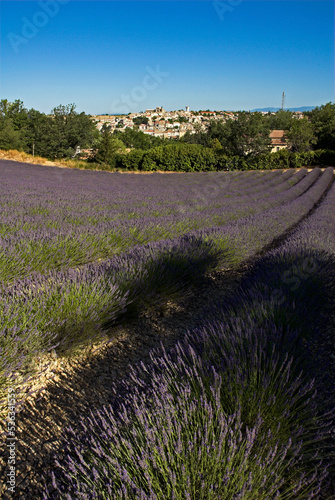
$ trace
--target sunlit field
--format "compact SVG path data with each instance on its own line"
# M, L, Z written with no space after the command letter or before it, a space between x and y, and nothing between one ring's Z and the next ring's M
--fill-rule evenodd
M189 329L171 351L150 354L150 362L134 368L131 380L120 381L124 391L118 407L106 406L92 410L91 415L78 415L79 429L64 428L65 455L60 459L55 455L53 474L46 474L44 499L113 499L202 500L330 499L334 475L334 394L326 391L319 361L321 355L326 367L328 354L322 351L322 336L332 322L335 285L335 189L333 168L236 172L126 174L41 166L0 160L0 397L3 409L9 386L19 385L26 376L34 377L36 359L54 349L58 356L75 357L84 348L114 334L116 327L136 318L145 310L159 307L171 299L178 301L188 290L201 288L204 278L220 270L247 269L233 296L224 303L213 303L212 311L196 329Z

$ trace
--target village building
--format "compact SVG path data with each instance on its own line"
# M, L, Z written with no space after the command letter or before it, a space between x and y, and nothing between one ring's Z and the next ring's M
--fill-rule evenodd
M283 149L287 149L287 139L284 130L272 130L270 133L271 145L272 147L271 152L275 152L280 150Z

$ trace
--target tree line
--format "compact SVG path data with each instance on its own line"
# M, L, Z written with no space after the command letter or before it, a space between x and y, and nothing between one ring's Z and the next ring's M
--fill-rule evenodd
M34 109L27 110L20 99L11 103L6 99L1 99L0 104L0 149L16 149L30 154L34 151L36 155L52 159L73 157L77 147L91 147L99 141L99 132L90 116L83 113L76 113L74 104L60 105L54 108L49 116Z
M309 164L316 162L330 161L335 156L330 152L335 150L335 105L331 102L304 113L303 119L297 119L292 112L281 110L274 114L239 112L236 120L219 121L211 120L206 132L196 128L196 133L187 132L181 139L162 139L131 128L111 130L106 123L99 132L92 117L84 113L77 113L75 104L63 105L54 108L48 116L34 109L27 110L19 99L11 103L4 99L0 103L0 149L15 149L52 159L74 157L78 147L92 149L92 154L89 161L99 163L102 168L124 168L134 170L179 170L183 171L258 168L279 168L291 166L301 166L300 163L309 160ZM271 154L270 130L281 129L285 131L288 142L288 149Z
M303 153L309 151L320 149L326 149L335 150L335 105L330 102L305 113L302 119L296 118L293 112L280 110L274 114L269 113L264 115L260 113L240 112L237 120L219 121L211 121L207 131L199 131L195 134L186 133L182 140L184 142L201 144L208 147L222 148L227 155L232 156L236 155L245 157L268 153L270 144L269 135L271 130L284 130L288 141L288 149L293 152Z
M274 114L240 112L236 120L220 121L211 120L207 131L197 130L194 134L187 132L181 139L160 139L129 128L124 131L117 130L112 133L108 125L104 125L101 131L101 141L94 159L104 168L117 168L133 170L149 170L198 171L203 170L289 168L311 165L335 164L335 104L328 103L305 113L302 119L296 118L292 112L281 110ZM288 143L288 149L271 153L271 140L269 136L271 130L284 130ZM125 155L126 148L131 148Z

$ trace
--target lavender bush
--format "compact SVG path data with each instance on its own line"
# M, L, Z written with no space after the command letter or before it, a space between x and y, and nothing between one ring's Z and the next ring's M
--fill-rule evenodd
M59 173L59 169L35 166L20 172L20 168L12 162L0 162L3 185L0 189L1 200L0 257L0 280L7 281L27 275L34 271L46 272L51 269L66 269L122 253L136 245L180 236L189 231L226 223L268 207L268 199L263 207L257 194L261 191L268 197L277 192L276 203L280 203L280 190L291 191L289 182L296 182L305 171L293 175L294 171L268 173L264 175L246 173L242 176L237 176L232 173L214 174L172 174L167 177L157 174L144 178L140 176L125 176L101 172L66 171Z
M116 388L120 396L119 401L81 420L81 430L69 428L64 435L68 443L66 459L56 462L56 467L44 498L92 498L195 499L202 498L261 499L270 498L291 499L328 498L329 470L333 471L334 461L333 451L335 432L333 395L323 392L320 373L315 365L310 345L317 335L315 318L326 320L330 302L328 292L334 292L334 266L335 232L328 229L334 205L335 189L334 184L317 210L298 227L283 244L266 255L243 282L239 291L227 304L219 304L210 313L213 319L204 319L204 326L187 334L185 340L169 352L152 352L150 365L133 368L131 378ZM318 263L303 279L312 281L312 285L289 287L284 273L293 266L298 269L307 257ZM333 179L328 172L301 203L306 213L312 208ZM294 330L287 318L301 317ZM328 298L325 302L315 301L313 295ZM291 294L285 302L279 292Z
M186 286L199 280L203 274L219 265L232 266L253 255L307 214L327 188L333 176L332 169L327 169L321 177L319 168L308 174L303 170L293 175L293 171L250 175L253 173L231 176L231 180L222 182L222 192L227 207L247 205L249 212L260 211L257 192L269 186L268 194L273 191L260 207L270 210L245 217L227 225L193 231L175 239L167 238L171 227L165 222L159 229L162 240L144 245L133 244L139 240L145 241L146 225L128 227L134 239L130 241L119 232L117 240L134 246L129 251L97 263L84 265L75 269L53 270L40 274L31 268L28 276L25 262L32 253L41 266L53 267L51 256L58 258L56 248L50 247L47 253L41 242L41 232L32 233L34 239L25 239L24 229L12 236L4 223L2 231L2 274L9 276L19 272L21 278L1 285L1 310L2 334L0 340L0 348L8 354L13 344L13 336L7 332L14 328L17 335L23 339L20 350L6 355L1 373L11 365L16 372L16 366L29 367L36 353L46 351L57 343L59 352L71 352L79 346L105 337L105 330L159 300L165 300L183 292ZM50 178L42 167L35 167L36 171L25 170L26 177L18 182L18 188L24 188L31 197L27 202L15 202L15 196L2 206L22 205L31 212L30 220L35 224L44 220L53 223L45 203L51 204L45 194L54 195L59 192L59 180ZM98 225L90 237L80 237L73 247L67 245L67 232L58 234L65 253L65 260L69 266L75 257L79 262L98 257L92 243L95 238L105 241L106 231ZM85 172L89 177L73 177L80 172L71 172L63 175L69 175L70 187L78 195L93 172ZM186 174L183 182L191 187L204 180L218 180L214 175ZM156 179L134 181L123 177L125 186L133 195L138 181L146 190ZM67 206L69 199L58 194L60 214L65 225L69 214ZM106 190L106 186L98 175L98 184L87 195L88 201ZM21 254L13 263L11 259L17 248L12 237L22 244ZM172 196L172 189L176 189L177 173L170 184L166 184L168 196ZM215 213L205 205L207 215L212 222L216 221ZM220 190L207 198L216 203L220 197ZM39 175L45 192L37 191ZM184 232L189 227L180 222L179 232ZM107 212L96 206L102 217L107 217ZM105 174L111 179L119 179L120 175ZM45 236L48 242L53 236L49 231ZM206 221L199 209L199 220ZM23 266L16 269L20 257ZM122 211L122 201L115 206ZM190 201L189 194L183 199ZM193 210L192 219L197 219ZM11 185L9 176L6 184ZM236 197L230 200L230 193ZM25 246L30 250L25 254Z
M264 346L267 342L267 330L252 329L246 330L246 325L230 329L223 324L213 322L202 330L189 332L186 343L179 343L175 350L160 357L155 352L151 352L151 365L132 370L132 384L125 382L124 399L118 408L106 407L81 420L81 430L69 428L66 433L67 455L63 462L56 461L57 468L43 498L160 499L216 499L221 498L240 499L269 498L298 499L317 498L327 474L327 468L324 451L324 441L329 438L330 417L316 409L313 382L296 376L291 366L293 360L286 357L281 360L274 347L270 356L266 356ZM221 362L212 364L196 352L198 347L205 344L217 347L215 353ZM280 330L272 328L273 336L280 336ZM250 343L251 338L258 340L255 344Z
M208 271L215 268L220 260L224 259L224 253L218 252L213 244L203 242L199 239L185 236L176 240L160 242L144 247L136 247L128 254L97 265L89 264L78 269L59 272L51 271L45 277L38 274L21 280L10 286L2 287L0 317L3 327L0 339L0 346L6 355L3 359L5 365L0 367L0 373L5 375L5 367L10 366L17 371L17 363L21 370L33 369L33 362L37 355L57 346L58 353L71 355L89 343L104 340L109 329L126 318L128 319L145 307L180 295L186 287L197 282ZM3 376L0 380L0 392L5 392L7 377ZM8 332L15 331L16 337Z

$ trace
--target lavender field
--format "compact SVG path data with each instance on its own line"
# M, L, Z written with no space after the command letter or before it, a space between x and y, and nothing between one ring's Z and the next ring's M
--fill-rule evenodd
M46 473L44 499L241 499L334 499L334 390L329 381L330 363L324 341L334 334L333 300L335 289L335 189L333 168L267 171L152 174L144 175L72 170L4 161L0 162L0 398L4 407L9 384L19 386L25 376L33 376L37 358L55 348L58 356L75 356L83 347L113 335L117 326L135 320L145 310L155 309L170 300L177 300L190 289L201 289L204 278L219 270L247 269L237 289L224 303L214 302L195 329L189 329L171 352L150 352L150 362L134 369L130 380L121 380L115 388L125 395L118 405L105 406L89 415L78 415L79 429L64 429L65 456L55 457L53 473Z

